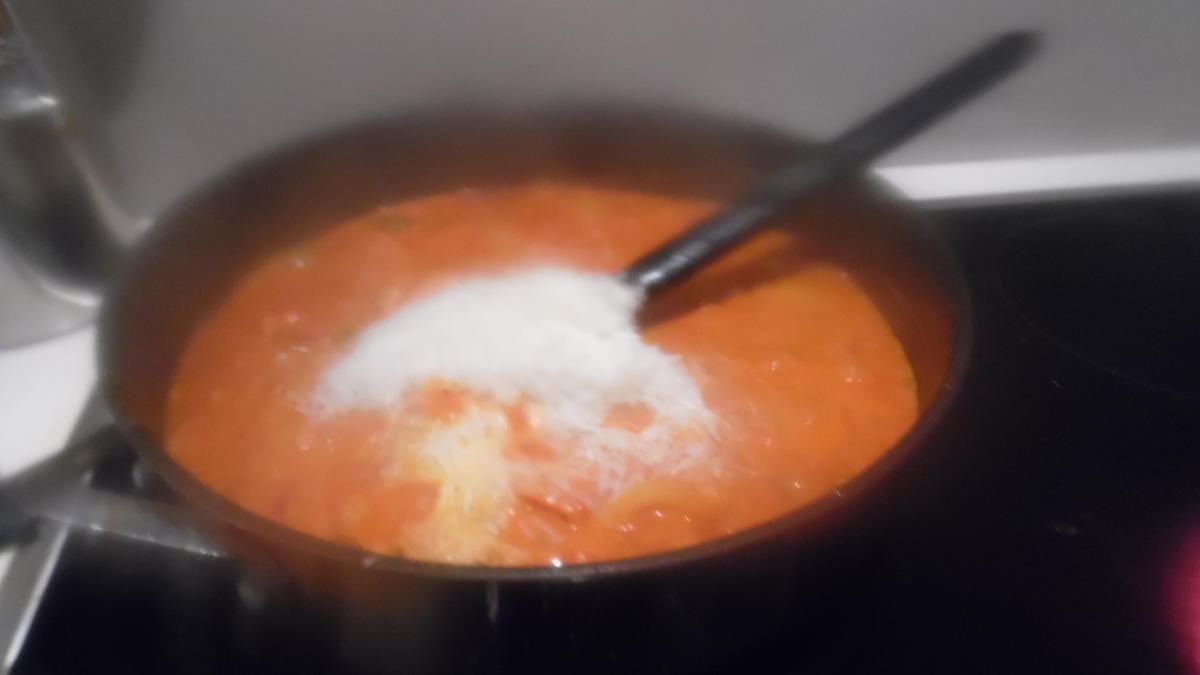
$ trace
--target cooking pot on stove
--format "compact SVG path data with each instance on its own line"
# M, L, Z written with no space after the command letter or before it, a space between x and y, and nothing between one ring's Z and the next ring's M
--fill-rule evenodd
M934 226L870 178L849 182L799 206L793 215L844 265L879 306L905 350L917 381L921 416L910 432L875 464L832 495L752 529L685 549L637 558L565 567L510 568L447 565L383 556L307 536L252 514L204 486L166 454L161 445L168 389L188 339L240 276L263 258L376 205L467 185L494 185L547 177L653 192L728 200L763 174L811 149L795 137L740 122L663 109L580 105L538 109L446 108L366 122L299 142L245 164L176 202L137 247L121 281L108 297L99 321L102 389L121 433L179 498L178 523L162 521L163 508L97 495L73 503L108 506L98 527L201 550L200 532L222 551L285 577L324 614L350 665L402 667L412 672L477 670L616 671L683 669L720 657L753 639L815 614L836 584L837 570L860 556L911 476L910 459L927 448L967 364L971 330L970 304L960 272ZM33 493L47 494L45 476L88 464L97 450L85 443L7 488L24 505ZM61 479L53 493L89 494L85 486L63 490Z

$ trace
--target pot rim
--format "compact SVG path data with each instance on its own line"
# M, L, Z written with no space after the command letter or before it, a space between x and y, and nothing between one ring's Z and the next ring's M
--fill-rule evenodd
M172 202L134 247L128 264L103 302L98 321L97 353L101 373L99 389L120 431L138 453L189 504L196 505L203 513L252 536L272 540L286 547L361 568L450 580L489 582L571 582L654 571L721 557L785 535L799 536L829 518L893 473L922 445L946 413L961 386L973 347L974 312L963 272L943 236L934 234L931 220L891 186L872 176L862 176L854 185L856 190L892 208L921 235L931 273L948 300L953 331L948 362L941 388L905 435L867 468L836 489L799 508L749 528L688 547L629 558L570 565L510 567L440 563L374 553L300 532L250 511L203 484L174 459L121 405L119 372L120 318L134 289L139 264L154 253L156 239L194 203L286 157L374 126L393 126L414 120L439 119L438 107L413 114L386 115L326 129L251 156ZM696 122L798 149L812 146L790 133L741 119L670 108L607 102L599 105L586 103L512 108L467 107L468 114L494 118L517 115L552 120L564 115L615 114L622 119L661 119ZM448 110L463 111L462 105Z

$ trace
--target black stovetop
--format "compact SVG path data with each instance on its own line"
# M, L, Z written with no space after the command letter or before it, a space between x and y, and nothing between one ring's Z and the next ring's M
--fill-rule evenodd
M819 622L794 627L725 663L712 663L711 672L798 673L1014 673L1184 673L1200 669L1186 649L1193 623L1200 641L1200 584L1187 593L1191 567L1181 554L1200 531L1200 197L1174 194L962 209L938 213L969 277L978 319L976 353L960 397L936 440L937 449L918 458L920 483L904 494L904 519L879 538L871 558L832 583L840 589ZM18 673L338 671L337 656L304 628L302 616L229 561L190 557L94 536L71 536L14 670Z

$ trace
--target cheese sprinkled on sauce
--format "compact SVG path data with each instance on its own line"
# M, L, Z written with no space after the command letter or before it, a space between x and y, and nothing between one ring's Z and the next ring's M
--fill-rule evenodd
M323 375L312 398L323 415L356 408L398 410L412 416L412 401L424 389L445 382L468 393L473 411L465 420L429 423L424 441L418 444L425 475L442 483L437 511L456 524L442 529L467 534L462 517L474 513L480 535L491 538L504 521L500 514L479 513L481 502L501 508L524 483L550 484L567 493L585 484L597 499L608 499L651 475L676 475L711 459L711 441L717 421L681 360L641 340L634 318L642 299L639 291L610 276L561 268L539 268L497 276L466 279L404 306L363 330L349 348ZM510 418L498 412L515 408L554 453L533 459L502 450L512 435ZM612 424L614 411L641 411L636 424ZM479 425L479 406L492 407L485 435L469 431Z

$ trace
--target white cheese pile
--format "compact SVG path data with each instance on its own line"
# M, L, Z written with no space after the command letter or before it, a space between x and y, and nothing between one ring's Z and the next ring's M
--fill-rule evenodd
M709 460L716 418L706 406L699 389L679 359L641 340L634 318L641 301L640 292L610 276L562 268L539 268L499 276L466 279L404 306L363 330L348 351L325 372L312 397L317 409L326 414L353 408L402 408L409 397L434 381L451 381L482 400L504 405L528 401L547 439L570 451L569 456L536 467L542 478L566 486L584 478L610 497L651 474L673 475ZM443 488L443 496L458 494L458 510L471 508L476 490L454 485L465 461L478 454L479 469L487 465L493 490L510 490L515 478L532 467L507 459L502 471L495 471L506 429L489 429L489 443L455 432L461 446L448 451L446 434L432 431L419 451L439 465L450 490ZM614 405L639 403L653 409L653 423L639 433L603 426ZM502 416L492 416L491 426L508 424ZM475 486L479 476L461 477ZM500 525L493 521L486 529L493 531Z

